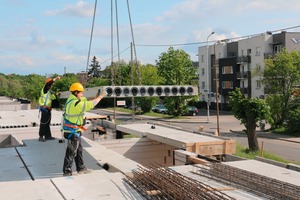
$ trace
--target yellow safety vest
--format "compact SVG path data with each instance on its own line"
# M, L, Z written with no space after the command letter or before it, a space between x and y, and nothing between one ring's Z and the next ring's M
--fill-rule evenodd
M41 107L43 107L43 106L51 108L52 104L52 100L56 99L56 96L50 92L50 90L46 93L43 92L44 88L42 88L40 98L39 96L39 100L38 102Z
M70 122L75 125L83 125L83 122L84 112L91 110L94 106L93 101L89 101L85 98L87 97L83 97L79 100L78 101L77 97L72 94L71 94L67 100L66 103L65 108L64 119Z

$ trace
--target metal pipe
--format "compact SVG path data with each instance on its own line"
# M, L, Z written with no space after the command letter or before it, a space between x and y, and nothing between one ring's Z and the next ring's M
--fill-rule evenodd
M217 135L220 136L219 125L219 108L218 93L218 82L217 69L216 54L216 47L215 47L217 43L221 42L219 41L218 41L214 43L214 64L215 76L216 92L216 104L217 120Z
M209 80L209 74L210 76L209 70L210 72L209 67L209 50L208 41L209 37L215 33L216 32L212 32L208 35L206 43L207 51L207 65L206 80L207 78L206 82L207 86L206 85L207 91L207 121L211 120L209 119L210 117L209 107L210 101L210 95Z

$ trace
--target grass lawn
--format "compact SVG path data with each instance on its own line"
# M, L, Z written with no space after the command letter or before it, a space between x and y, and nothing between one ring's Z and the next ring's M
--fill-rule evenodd
M274 154L272 154L266 151L261 152L259 151L253 152L249 151L249 149L242 145L238 143L236 145L236 151L235 155L243 158L250 159L254 159L255 156L259 156L268 159L273 160L278 162L287 163L293 163L295 164L300 165L300 163L292 162L286 160Z

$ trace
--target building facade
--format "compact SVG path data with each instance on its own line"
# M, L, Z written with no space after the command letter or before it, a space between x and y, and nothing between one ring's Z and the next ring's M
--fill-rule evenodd
M269 32L236 41L219 41L211 45L198 48L199 68L198 67L199 79L199 87L200 93L199 100L207 102L213 107L216 103L216 94L218 94L218 100L221 110L228 110L227 105L229 98L229 92L238 88L246 95L253 98L260 98L264 99L264 87L262 83L262 77L253 72L264 71L264 61L265 59L278 53L284 48L289 51L296 50L300 51L300 32L287 32L283 31L275 34Z

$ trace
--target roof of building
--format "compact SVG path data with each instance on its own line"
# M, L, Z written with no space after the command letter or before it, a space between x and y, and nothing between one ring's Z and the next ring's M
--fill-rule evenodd
M113 151L108 146L100 145L104 142L93 141L88 137L83 136L84 159L87 168L93 169L93 173L82 175L75 175L66 177L62 176L62 169L64 156L66 147L66 143L60 143L59 139L61 139L60 124L61 112L54 110L52 116L52 135L58 139L44 142L38 142L38 126L32 126L32 122L39 124L38 110L28 110L26 111L14 111L0 112L1 119L0 124L4 124L10 128L0 128L0 140L12 134L15 141L19 141L12 146L0 149L0 196L5 199L95 199L146 199L143 195L135 190L126 180L126 176L132 176L133 172L139 169L140 164ZM282 181L293 185L298 189L300 185L300 173L295 171L252 160L241 160L243 161L226 162L224 164L269 177L275 180ZM217 180L198 174L199 169L199 165L186 165L184 166L174 166L169 168L183 175L208 185L235 199L266 199L266 197L260 195L249 191L230 186ZM29 125L26 127L18 127L18 123ZM109 170L104 170L104 164L109 164ZM87 124L88 127L93 125Z

